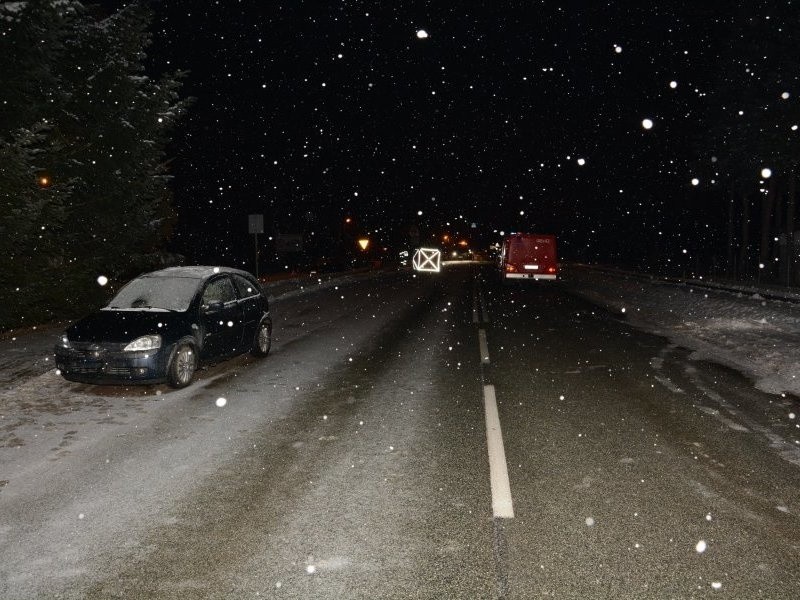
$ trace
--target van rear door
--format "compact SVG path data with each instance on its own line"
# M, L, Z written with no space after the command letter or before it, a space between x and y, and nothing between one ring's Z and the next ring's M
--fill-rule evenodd
M506 238L503 276L508 279L556 280L558 271L555 236L538 234L516 234Z

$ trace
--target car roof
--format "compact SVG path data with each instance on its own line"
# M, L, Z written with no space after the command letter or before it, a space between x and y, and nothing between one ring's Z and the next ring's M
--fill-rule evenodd
M242 270L229 267L215 266L182 266L178 267L171 267L141 275L144 277L175 277L199 279L207 279L215 274L224 273L232 273L244 276L250 278L254 278L251 274Z

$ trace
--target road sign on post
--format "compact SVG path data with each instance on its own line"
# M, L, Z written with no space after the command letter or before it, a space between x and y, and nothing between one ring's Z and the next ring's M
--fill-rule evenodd
M255 263L255 275L257 279L259 276L259 258L257 237L259 233L263 234L264 230L263 219L263 214L250 214L248 217L248 232L254 235Z

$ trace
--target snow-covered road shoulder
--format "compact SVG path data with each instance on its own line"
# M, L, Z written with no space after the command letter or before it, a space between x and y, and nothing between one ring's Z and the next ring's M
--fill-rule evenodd
M751 378L758 389L767 393L800 395L800 305L775 299L767 299L759 293L731 292L692 285L687 283L679 285L618 274L572 265L564 270L563 283L567 289L615 314L622 316L633 326L668 338L674 343L693 351L692 359L709 360L732 368Z

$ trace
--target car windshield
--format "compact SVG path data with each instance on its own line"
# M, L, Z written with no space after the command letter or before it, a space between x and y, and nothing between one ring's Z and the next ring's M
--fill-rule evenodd
M145 276L133 280L119 291L106 308L114 310L125 309L159 309L175 311L183 311L187 310L201 282L199 279L178 277L149 277Z

